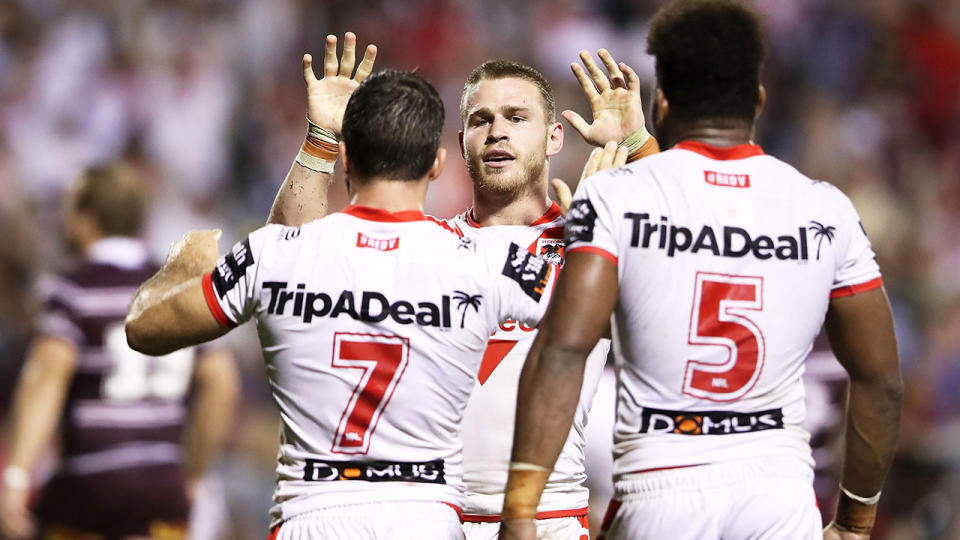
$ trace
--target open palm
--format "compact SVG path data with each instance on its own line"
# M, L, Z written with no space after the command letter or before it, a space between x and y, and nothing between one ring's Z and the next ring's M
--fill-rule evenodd
M333 35L327 35L323 67L323 78L317 79L313 70L311 55L305 54L303 58L303 74L308 96L308 118L314 123L339 135L342 128L342 122L346 106L352 93L372 72L377 51L376 45L368 45L361 62L354 75L356 42L356 36L349 31L344 37L344 47L341 59L337 61L337 38Z
M606 49L599 49L598 55L610 76L605 75L587 51L581 51L580 56L586 70L578 63L571 64L571 68L589 102L594 122L589 124L577 113L571 110L564 111L562 115L581 135L589 144L600 147L611 141L620 143L635 131L643 127L645 122L642 107L639 78L632 68L622 62L618 64Z

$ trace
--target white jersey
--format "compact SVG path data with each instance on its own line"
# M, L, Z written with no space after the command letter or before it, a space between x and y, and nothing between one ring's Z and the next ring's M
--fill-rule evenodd
M720 148L694 142L682 142L670 150L614 170L600 172L581 183L567 219L568 253L587 250L611 259L618 267L619 295L612 325L618 384L618 406L614 440L615 476L637 471L769 456L794 456L811 465L809 435L801 427L805 414L802 376L805 359L824 320L830 299L882 286L873 252L850 199L830 184L812 180L753 145Z
M552 288L553 267L516 245L493 244L456 235L450 229L416 211L393 213L355 206L298 228L267 225L236 245L203 280L208 305L216 318L229 327L256 318L269 383L282 420L273 524L299 514L336 505L398 501L435 501L462 507L460 421L474 383L488 339L501 320L519 320L529 325L538 324Z
M512 320L500 324L490 339L463 420L461 436L464 446L464 480L466 491L465 521L494 521L501 512L512 446L520 372L537 333L535 326ZM585 471L584 434L588 414L610 346L610 340L604 338L592 352L588 359L579 403L570 432L541 498L538 508L540 518L586 515L589 499ZM559 207L555 203L546 214L531 225L480 226L467 211L446 222L469 236L487 239L505 246L514 243L554 263L562 264L564 219Z

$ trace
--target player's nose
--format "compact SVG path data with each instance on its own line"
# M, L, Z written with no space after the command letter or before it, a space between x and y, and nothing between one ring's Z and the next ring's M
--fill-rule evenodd
M490 125L487 137L487 142L496 142L502 140L509 140L509 132L508 128L509 124L506 119L498 115L493 120Z

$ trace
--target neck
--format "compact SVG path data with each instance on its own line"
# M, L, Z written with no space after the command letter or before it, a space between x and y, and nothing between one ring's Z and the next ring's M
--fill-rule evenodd
M542 179L526 186L519 192L493 192L487 189L479 190L474 183L473 210L473 217L482 226L511 225L530 225L539 219L548 211L552 204L547 192L546 169Z
M412 210L423 211L427 187L429 181L425 178L409 181L375 178L361 182L354 180L350 204L381 209L390 212L396 212Z
M669 127L667 141L669 146L687 140L700 142L718 147L728 147L751 143L753 139L753 123L740 120L723 121L713 120L694 122L683 122Z

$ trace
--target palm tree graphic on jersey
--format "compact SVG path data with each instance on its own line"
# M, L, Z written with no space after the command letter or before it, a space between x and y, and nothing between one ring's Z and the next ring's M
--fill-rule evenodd
M457 300L457 309L462 310L461 324L461 328L464 328L465 317L468 307L473 307L475 311L479 312L479 308L481 304L482 295L470 295L464 291L456 290L454 292L453 298Z
M836 228L833 226L826 226L819 222L811 219L811 229L813 230L814 238L818 240L817 260L820 260L820 254L822 242L825 238L832 244Z

